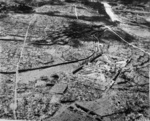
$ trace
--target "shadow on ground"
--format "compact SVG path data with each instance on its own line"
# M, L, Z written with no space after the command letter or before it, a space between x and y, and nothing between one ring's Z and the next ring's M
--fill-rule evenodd
M102 38L101 37L103 34L104 29L102 25L97 26L85 24L86 23L70 22L68 27L64 27L59 29L56 31L47 31L47 36L46 40L49 39L50 39L52 43L63 43L68 44L73 47L78 48L76 47L82 46L82 43L85 42L96 42L99 40L92 36L94 36L94 35L98 37L98 38Z
M89 25L84 23L80 23L74 21L69 23L69 26L65 27L65 26L62 28L57 29L59 30L54 31L50 30L46 31L47 35L46 41L47 40L51 40L52 43L64 45L68 44L73 47L78 48L78 47L83 45L84 42L94 42L105 43L109 43L110 39L113 41L113 40L117 40L119 42L123 43L123 42L120 38L110 31L109 30L105 31L107 28L105 26L101 25ZM119 29L115 32L123 38L130 43L131 42L134 40L134 37L133 37L127 33L122 30L119 30ZM108 41L104 41L104 39L106 40Z
M104 24L105 25L114 25L110 18L107 14L103 5L99 2L83 2L81 3L95 10L96 11L98 11L99 15L95 15L91 16L82 15L78 16L78 20L82 20L83 21L82 23L76 22L71 22L69 23L69 27L60 28L60 30L54 31L49 31L47 32L48 38L49 40L50 38L53 43L57 43L59 41L64 42L68 44L68 42L72 44L70 45L73 47L78 47L82 45L82 41L83 42L99 41L100 42L103 35L107 35L107 34L107 32L104 33L104 26L94 26L84 23L84 21L89 22L99 22ZM46 15L54 17L58 17L75 20L77 19L75 15L64 15L66 14L59 12L61 11L50 11L48 12L36 12L36 14ZM134 38L122 30L118 30L117 33L118 34L122 37L129 42L131 42ZM108 34L112 34L106 37L106 39L110 39L119 40L121 43L120 38L119 38L115 35L112 33L108 33ZM84 9L81 7L79 7L79 9ZM72 0L68 2L74 2ZM95 37L96 35L96 39Z
M35 1L29 0L25 0L27 1L15 1L15 3L19 3L17 4L23 3L27 4L33 7L33 6L36 7L40 7L46 5L65 5L63 4L65 3L60 0L33 0Z
M59 0L52 0L48 1L42 1L37 3L38 5L38 7L40 7L44 5L64 5L64 3Z

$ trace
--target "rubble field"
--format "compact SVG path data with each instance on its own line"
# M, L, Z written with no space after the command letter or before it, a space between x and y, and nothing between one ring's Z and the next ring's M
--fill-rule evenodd
M1 12L0 17L0 103L0 119L15 119L15 115L17 120L54 121L141 121L145 120L148 121L150 112L149 107L149 87L150 41L150 21L148 21L149 13L145 10L148 13L137 13L126 11L129 10L136 10L136 6L107 3L111 5L112 9L119 19L119 22L113 22L105 10L105 7L99 2L89 2L89 4L74 2L56 2L52 3L47 3L34 7L34 11L30 13L19 12L13 11ZM17 102L17 106L15 109L15 100ZM137 11L143 11L141 10L138 7Z

